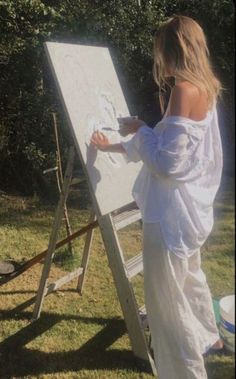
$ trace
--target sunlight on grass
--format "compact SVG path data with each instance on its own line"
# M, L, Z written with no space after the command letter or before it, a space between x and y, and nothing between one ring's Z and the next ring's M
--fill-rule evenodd
M15 313L18 306L36 294L43 265L39 263L19 277L0 287L1 324L0 340L1 352L1 361L5 363L0 368L0 378L34 378L69 379L76 378L91 379L96 378L103 379L151 379L152 375L139 369L133 355L117 296L100 233L96 228L94 235L91 256L82 297L76 292L77 280L68 283L58 291L45 298L40 319L31 324L33 305ZM31 199L10 195L0 192L0 235L1 241L0 260L13 260L21 263L35 256L47 247L54 216L55 206L41 204L38 199ZM234 193L233 180L225 179L215 201L215 223L212 233L202 249L202 262L213 297L217 298L234 293ZM67 245L56 251L49 280L54 281L79 266L83 252L84 237L76 239L73 243L74 256L71 256ZM142 250L142 235L140 222L119 231L120 241L126 260ZM213 356L206 358L206 364L209 379L233 379L234 357L230 355L221 357ZM88 223L90 209L78 209L74 205L69 208L70 223L74 232ZM139 307L143 302L143 277L140 275L132 280ZM58 239L66 237L65 225L62 224Z

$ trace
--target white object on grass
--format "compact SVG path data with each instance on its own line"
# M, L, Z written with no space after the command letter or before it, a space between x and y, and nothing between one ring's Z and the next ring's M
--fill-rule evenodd
M235 352L235 295L231 295L222 298L219 303L220 309L220 332L221 336L224 341L224 344L226 348L232 352Z

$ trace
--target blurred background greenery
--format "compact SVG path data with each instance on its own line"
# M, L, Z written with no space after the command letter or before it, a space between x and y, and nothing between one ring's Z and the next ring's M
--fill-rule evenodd
M63 0L59 1L55 0L9 0L0 2L0 119L0 175L1 189L27 195L36 195L48 197L55 192L56 181L53 175L45 178L42 170L55 166L55 147L52 112L57 112L60 129L60 140L64 163L70 138L67 130L63 112L45 55L42 42L52 41L102 46L109 47L131 114L136 114L152 126L161 118L158 102L158 88L152 78L152 34L161 22L173 14L183 14L194 18L203 28L207 37L214 70L225 88L222 99L219 104L219 114L225 161L224 168L231 176L234 172L234 96L234 2L227 0L172 0L154 0L150 1L138 0Z

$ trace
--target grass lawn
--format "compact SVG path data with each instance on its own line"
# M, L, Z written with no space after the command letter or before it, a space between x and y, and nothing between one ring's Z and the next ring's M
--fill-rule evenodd
M152 375L139 369L133 356L118 300L100 234L97 228L94 237L92 251L83 294L81 297L76 290L77 281L73 280L56 292L45 298L40 319L31 323L32 305L19 310L19 306L36 294L42 268L42 263L36 265L20 276L0 287L0 311L1 317L0 340L0 379L21 378L110 379L122 378L129 379L152 379ZM10 195L0 191L0 260L13 260L21 263L33 257L46 248L54 216L55 206L44 205L36 199ZM234 179L224 177L215 204L215 221L214 230L202 250L203 267L214 298L234 293ZM66 247L58 251L50 274L50 280L61 277L68 271L79 266L82 253L84 237L74 241L74 258L69 257ZM209 379L234 379L234 355L218 357L213 355L205 360ZM142 237L139 225L133 225L119 232L122 246L127 256L131 256L141 249ZM90 210L72 206L68 207L73 232L87 224ZM142 279L140 275L134 282L135 291L139 303L143 302ZM63 225L60 237L65 237L65 229Z

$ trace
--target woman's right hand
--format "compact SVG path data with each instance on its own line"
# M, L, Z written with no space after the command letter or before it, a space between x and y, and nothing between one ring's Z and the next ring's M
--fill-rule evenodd
M102 151L107 151L110 145L110 143L107 137L102 133L98 131L97 131L93 133L91 139L91 144L96 148Z

